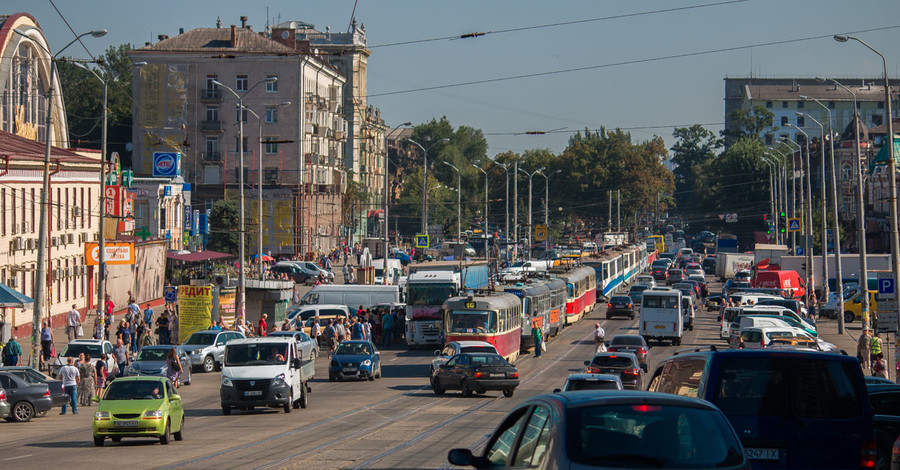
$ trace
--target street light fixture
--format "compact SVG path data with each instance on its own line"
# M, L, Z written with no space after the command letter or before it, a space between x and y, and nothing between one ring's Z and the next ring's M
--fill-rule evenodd
M47 281L47 231L49 227L49 216L48 202L50 175L50 160L52 143L53 89L57 57L70 46L83 37L90 35L97 38L107 35L107 30L95 30L78 35L55 54L53 54L39 42L31 38L25 31L16 28L12 30L17 34L28 39L51 56L51 66L47 81L47 113L45 122L46 136L41 198L40 203L40 214L37 264L35 276L35 282L32 327L32 344L31 367L38 368L40 337L40 326L43 309L43 304ZM104 308L97 306L102 321ZM104 267L101 263L99 268L101 272ZM101 180L103 171L101 162Z
M489 200L488 189L488 173L487 169L479 167L479 166L473 163L472 166L482 172L485 176L485 203L483 223L484 227L484 254L486 261L489 257L488 248L488 238L489 234L488 221L488 204Z
M503 168L506 174L506 197L504 202L505 212L504 241L504 259L509 261L509 244L510 240L509 233L509 164L495 162L495 164Z
M245 211L244 178L243 115L243 110L247 109L243 104L244 97L261 84L266 83L273 83L277 81L277 77L271 76L257 82L242 94L238 94L235 90L223 84L217 80L212 80L213 84L221 87L227 90L238 99L237 110L238 108L239 138L238 150L239 154L239 204L240 208L239 221L240 226L239 231L239 267L238 290L238 320L245 320L245 314L246 291L245 254Z
M894 151L894 142L891 94L886 59L883 54L861 39L847 35L835 35L834 39L839 42L846 42L853 39L881 57L883 63L885 102L885 113L887 128L888 163L890 191L889 202L890 228L890 236L892 260L892 276L895 283L900 279L900 234L898 234L897 182L896 165ZM865 278L859 280L862 286L867 286L868 280L867 274ZM895 311L900 316L900 303L898 303Z
M805 136L806 153L804 158L802 148L798 142L797 144L801 149L801 197L800 195L801 209L802 227L805 226L801 233L805 234L804 241L804 249L806 253L807 263L807 295L814 290L815 278L815 273L812 252L813 247L810 239L812 235L812 206L811 183L811 169L809 157L809 144L810 138L802 129L789 123L787 127L793 127L799 132ZM806 182L805 199L803 184L804 178ZM805 212L802 206L806 207ZM805 164L805 172L803 169Z
M421 144L410 138L406 138L406 140L418 146L423 152L423 157L424 161L423 168L423 208L421 226L421 233L427 235L428 209L427 175L428 164L427 155L429 150L440 143L445 142L449 142L450 138L443 138L435 142L430 146L426 148L421 145Z
M802 180L798 185L797 178L802 175L802 163L803 159L802 152L802 146L788 137L784 135L781 140L789 148L790 152L792 174L791 177L791 214L792 218L797 218L797 213L798 199L800 202L801 215L800 220L806 220L802 213L803 202L803 185ZM792 244L796 254L797 243L796 242L796 236L797 232L791 232ZM794 158L794 152L793 148L790 144L797 145L800 155L800 159ZM799 188L799 198L798 195L798 186Z
M827 79L852 95L854 100L854 128L856 152L855 172L857 189L856 193L857 205L857 243L860 261L858 278L860 283L868 283L866 247L864 194L859 129L860 124L857 94L834 79ZM869 296L861 296L861 311L863 322L863 328L869 328ZM836 173L835 176L833 189L835 202L835 213L837 213ZM817 77L816 81L825 82L827 78ZM844 298L842 290L838 293L840 301ZM832 158L835 155L832 149Z

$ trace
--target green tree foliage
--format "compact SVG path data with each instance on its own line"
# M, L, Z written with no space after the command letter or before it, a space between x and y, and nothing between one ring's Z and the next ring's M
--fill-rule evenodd
M768 168L762 158L766 151L764 144L755 136L748 136L737 141L714 160L706 165L703 172L705 176L702 180L698 197L703 197L704 207L708 212L706 222L710 222L735 234L748 245L752 242L752 232L766 230L762 224L762 214L769 212ZM739 222L721 225L714 214L737 213ZM703 220L695 215L695 220Z
M673 135L676 140L671 149L670 161L676 165L673 171L675 188L675 197L679 211L684 214L694 213L702 209L702 200L697 194L707 166L716 158L716 151L721 143L714 133L698 124L685 128L675 128Z
M218 200L213 204L209 218L210 231L207 249L237 255L239 251L239 235L237 229L239 226L239 211L238 202L233 199L228 200ZM247 242L252 237L245 237Z
M765 129L773 126L773 121L774 115L763 106L757 105L747 109L740 109L732 112L726 117L726 121L731 124L728 129L721 131L721 135L724 141L725 146L728 147L734 143L744 138L750 137L759 139L762 133ZM778 128L773 128L774 132Z
M69 127L70 141L73 147L101 149L103 83L89 72L73 64L60 61L58 68ZM132 63L127 54L131 49L130 45L126 44L117 47L112 46L98 58L101 66L87 65L108 82L108 152L117 151L122 158L124 167L131 167L130 151L126 151L126 144L132 141Z

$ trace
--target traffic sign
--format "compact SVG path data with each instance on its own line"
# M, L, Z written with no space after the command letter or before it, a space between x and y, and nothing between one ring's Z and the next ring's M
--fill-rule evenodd
M878 278L878 294L895 294L895 286L893 278Z
M898 329L898 317L896 312L879 311L877 319L877 333L897 333Z
M794 252L795 256L801 256L805 255L805 252L803 248L798 246L799 247L795 247Z
M801 229L801 219L799 218L789 218L788 221L788 231L791 232L799 232Z
M548 227L545 225L535 225L535 229L534 237L535 241L544 242L542 241L547 241L548 237Z
M417 235L416 238L416 248L427 248L430 246L429 243L429 235Z
M880 316L884 312L896 312L897 308L897 302L893 300L877 300L877 310Z
M177 302L177 286L164 286L164 298L166 302Z

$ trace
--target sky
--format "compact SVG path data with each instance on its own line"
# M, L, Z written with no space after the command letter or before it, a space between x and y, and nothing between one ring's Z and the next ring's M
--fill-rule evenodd
M889 76L900 78L900 3L896 0L839 1L827 0L698 0L676 1L546 0L356 0L235 1L231 0L157 0L150 2L107 0L3 0L1 13L27 12L36 18L55 52L75 37L63 19L78 33L104 28L110 32L103 38L86 37L83 42L95 56L109 47L125 43L138 47L162 34L175 36L180 28L214 27L218 16L226 28L245 14L256 32L265 29L267 10L270 24L294 19L313 24L318 30L347 31L354 8L357 21L365 25L370 50L368 77L369 103L379 108L390 128L407 121L417 124L446 116L453 126L468 126L483 130L489 144L488 155L540 149L562 152L573 132L604 127L628 129L636 142L661 136L671 148L673 128L699 123L717 132L724 126L724 77L883 77L881 59L857 42L837 43L830 36L850 32L887 55ZM488 33L477 38L425 41L476 32ZM77 44L65 52L66 56L88 57ZM555 131L542 135L525 135L529 131Z

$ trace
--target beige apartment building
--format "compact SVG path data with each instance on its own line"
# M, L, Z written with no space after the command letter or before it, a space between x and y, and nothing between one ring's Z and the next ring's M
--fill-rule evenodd
M191 210L206 210L218 199L238 199L240 178L243 173L247 228L254 248L261 234L265 254L282 255L329 251L340 243L342 196L348 183L343 158L348 126L342 115L344 79L323 54L309 47L309 43L288 38L271 39L250 29L243 16L241 26L199 28L170 37L161 35L159 41L129 53L136 65L134 75L134 144L133 163L136 176L152 176L153 152L181 151L181 176L191 187ZM262 203L262 231L258 227L259 199ZM239 110L236 94L243 97L244 110ZM239 123L243 122L243 155L240 138Z

